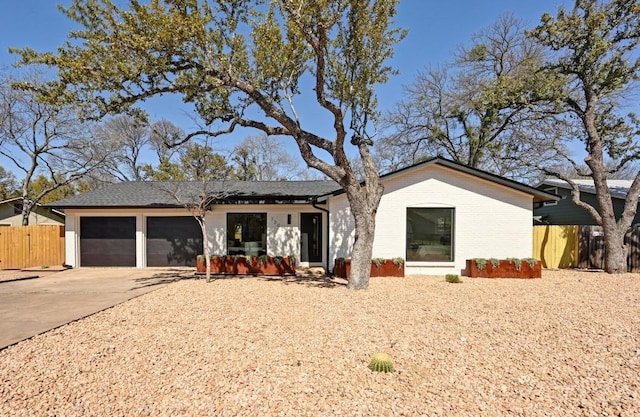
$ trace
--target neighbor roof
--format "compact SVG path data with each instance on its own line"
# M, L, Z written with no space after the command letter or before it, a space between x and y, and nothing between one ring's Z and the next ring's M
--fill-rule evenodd
M606 180L611 194L614 198L625 199L633 182L632 180ZM596 194L595 186L593 179L573 179L571 180L577 184L580 191L589 193ZM571 190L572 189L571 185L564 180L556 178L547 178L537 187L547 186L558 187Z
M335 181L264 181L260 182L244 181L217 181L209 183L205 188L201 182L125 182L108 185L93 191L81 194L51 203L47 206L63 208L114 207L183 207L172 195L177 195L182 199L188 199L188 196L201 194L203 190L212 195L219 194L225 202L262 202L285 203L306 202L315 196L325 194L340 187Z
M57 215L63 217L65 216L65 213L54 209L50 207L49 207L45 204L36 203L35 206L39 207L43 207L46 208ZM21 197L15 197L0 201L0 205L11 203L19 201L21 202L25 199L24 198L20 196Z

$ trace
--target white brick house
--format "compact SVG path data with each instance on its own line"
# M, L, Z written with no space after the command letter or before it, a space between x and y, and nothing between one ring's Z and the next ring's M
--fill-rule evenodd
M377 215L373 256L384 258L403 257L406 261L405 274L430 274L463 273L466 259L477 257L530 257L532 253L532 211L534 202L553 200L555 196L538 189L443 159L436 158L380 177L385 189ZM291 182L223 182L218 185L228 191L225 201L215 204L207 217L208 235L212 254L294 255L303 266L321 265L332 271L335 258L350 256L355 228L346 197L334 181L295 181ZM135 182L118 184L50 204L66 211L66 263L73 266L125 265L138 267L176 265L192 265L196 255L202 251L200 232L194 219L154 183Z

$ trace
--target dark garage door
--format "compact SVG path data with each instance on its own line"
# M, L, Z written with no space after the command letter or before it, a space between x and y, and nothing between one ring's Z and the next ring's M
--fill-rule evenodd
M136 266L136 250L135 237L136 221L135 217L80 217L80 246L81 266Z
M202 235L200 227L196 219L190 216L188 217L147 217L147 266L195 266L197 254L198 255L203 253Z

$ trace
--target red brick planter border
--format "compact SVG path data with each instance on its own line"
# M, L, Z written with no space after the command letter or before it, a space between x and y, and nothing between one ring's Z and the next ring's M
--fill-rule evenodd
M511 260L500 260L498 266L494 267L490 260L486 258L486 265L481 270L478 266L476 260L472 259L468 259L466 262L466 275L473 278L520 278L524 279L535 278L541 278L541 262L537 261L533 267L525 260L521 260L520 268L517 268L516 263Z
M279 265L274 259L274 257L268 257L265 261L253 256L250 261L245 257L223 256L213 256L211 259L211 275L295 275L296 271L295 260L289 257L282 257ZM204 256L197 256L196 272L200 274L206 273L206 265Z
M396 264L390 259L385 259L379 266L374 262L372 260L370 276L373 277L404 277L404 262L400 265ZM350 274L351 264L351 259L336 259L335 262L333 273L335 277L344 278L348 278Z

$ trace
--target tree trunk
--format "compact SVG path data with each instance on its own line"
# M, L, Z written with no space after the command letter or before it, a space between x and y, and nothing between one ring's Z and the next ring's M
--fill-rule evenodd
M349 278L347 288L353 290L368 289L371 267L372 253L375 231L375 219L377 210L383 191L383 187L378 183L376 184L371 184L368 191L363 187L358 186L354 187L347 187L346 192L348 197L355 226L355 238L351 256L351 269Z
M206 224L205 216L197 216L196 218L201 227L203 242L203 256L205 257L206 273L206 282L209 283L211 278L211 257L208 239Z
M22 203L22 209L21 213L22 219L22 226L28 226L29 224L29 219L32 208L26 196L23 196Z
M615 223L612 225L607 225L603 222L604 239L605 247L605 272L612 274L621 274L627 272L627 249L624 241L625 235L625 231L619 229Z

